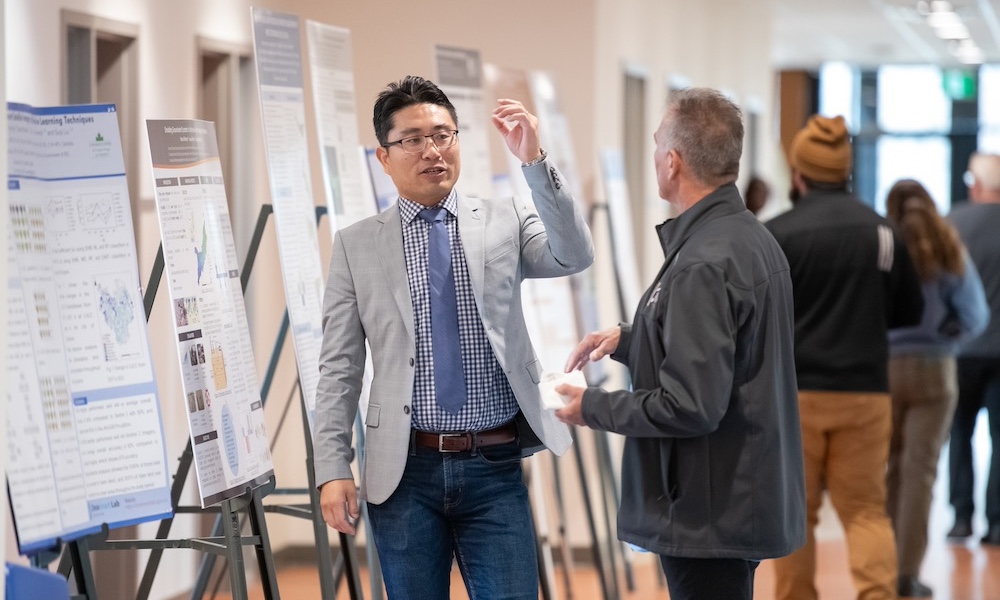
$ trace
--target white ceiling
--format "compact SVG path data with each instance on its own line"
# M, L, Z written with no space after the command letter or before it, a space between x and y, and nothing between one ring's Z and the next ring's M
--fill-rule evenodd
M825 61L841 61L868 66L895 63L927 63L945 66L962 65L949 50L949 42L938 39L917 8L918 0L774 0L774 20L772 58L776 68L815 68ZM971 37L983 51L985 62L1000 62L1000 0L951 0L955 12L967 27Z

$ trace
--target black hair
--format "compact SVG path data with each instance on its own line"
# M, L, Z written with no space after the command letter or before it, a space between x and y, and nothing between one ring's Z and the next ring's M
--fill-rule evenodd
M401 80L389 83L376 99L373 115L373 123L376 137L380 145L384 146L388 141L388 133L393 127L394 114L403 109L416 104L432 104L441 106L447 109L457 129L458 120L455 108L446 95L439 87L432 82L419 76L408 75Z

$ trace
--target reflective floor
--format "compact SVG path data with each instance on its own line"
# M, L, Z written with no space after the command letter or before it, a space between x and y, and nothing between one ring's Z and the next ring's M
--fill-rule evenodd
M1000 547L981 545L978 541L987 526L980 510L976 517L976 536L964 544L948 543L944 534L951 526L951 511L947 504L947 471L943 460L940 466L930 524L929 546L920 579L934 589L934 600L1000 600ZM819 570L816 581L822 600L846 600L856 597L847 567L847 551L836 515L827 503L823 510L817 532ZM658 574L658 565L650 555L632 555L632 585L630 590L620 560L617 582L620 598L626 600L669 597ZM551 600L604 600L601 583L596 570L591 566L577 563L570 571L568 581L565 572L558 564L555 569L555 586ZM317 570L312 567L288 567L278 571L278 586L281 597L299 600L321 598ZM990 454L984 416L977 430L977 498L982 499L985 485L982 475ZM773 599L774 578L771 564L765 561L759 568L755 588L755 597L759 600ZM468 600L461 579L456 568L452 578L452 599ZM372 599L366 572L361 572L364 599ZM250 600L265 600L259 585L251 585ZM341 584L337 599L350 599L345 582Z
M924 582L934 589L934 600L1000 600L1000 548L986 548L975 544L950 546L942 542L933 545L926 560L922 576ZM846 549L842 541L826 541L819 544L819 570L817 581L820 597L826 600L846 600L854 598L854 590L847 571ZM634 587L629 591L623 572L619 576L620 599L670 598L657 575L658 566L646 557L637 557L632 566ZM568 595L561 571L558 567L554 599L603 600L601 584L594 568L578 565L572 570ZM320 590L316 570L308 567L284 568L278 572L278 587L282 598L303 599L320 599ZM759 567L754 597L761 600L773 598L773 572L769 563L765 562ZM453 573L452 598L464 600L468 598L457 570ZM372 599L367 584L367 573L362 572L364 599ZM341 585L336 599L350 599L345 583ZM254 600L264 599L259 588L251 590L250 598Z

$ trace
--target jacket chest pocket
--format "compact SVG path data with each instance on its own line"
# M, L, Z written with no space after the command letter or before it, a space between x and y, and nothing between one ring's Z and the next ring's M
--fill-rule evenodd
M484 256L484 261L487 266L494 261L503 257L515 250L515 245L513 236L511 236L487 249Z

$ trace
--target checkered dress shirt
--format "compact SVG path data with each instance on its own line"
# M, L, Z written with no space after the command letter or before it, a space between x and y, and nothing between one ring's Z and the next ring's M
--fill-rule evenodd
M442 410L435 399L430 316L430 291L427 268L428 240L430 224L417 217L423 206L403 198L399 201L407 276L412 299L416 340L416 358L412 408L412 424L415 429L434 432L481 431L496 427L512 419L519 409L515 397L490 344L476 305L458 227L457 214L457 193L453 190L440 204L446 211L445 222L449 234L457 300L462 359L468 397L467 402L458 414L452 415Z

